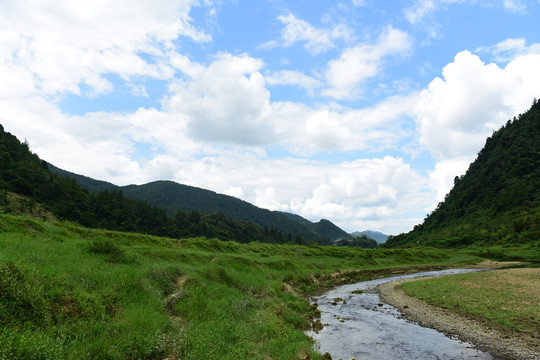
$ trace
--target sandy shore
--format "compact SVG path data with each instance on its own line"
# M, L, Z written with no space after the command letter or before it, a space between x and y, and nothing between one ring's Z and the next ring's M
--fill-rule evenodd
M464 341L474 344L477 348L490 353L497 359L514 359L519 360L540 359L540 346L539 339L523 336L493 328L485 324L460 315L449 310L433 306L407 295L401 289L395 288L400 284L406 281L413 281L418 279L407 279L381 284L377 289L380 295L385 302L398 308L401 312L403 317L418 323L423 326L433 328Z

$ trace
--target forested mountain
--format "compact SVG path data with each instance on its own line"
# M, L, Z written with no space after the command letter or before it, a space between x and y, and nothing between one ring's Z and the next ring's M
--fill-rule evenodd
M187 211L198 211L202 213L222 213L236 220L250 222L262 227L275 228L285 233L289 233L295 236L300 236L304 239L311 241L320 241L325 238L333 240L348 235L340 229L341 233L325 231L326 227L318 227L302 217L304 223L291 218L284 213L271 211L257 207L247 202L234 197L216 193L212 191L180 184L170 181L157 181L142 185L131 185L120 188L127 196L135 199L147 201L157 206L164 208L169 212L174 212L179 209Z
M157 181L142 185L117 186L107 182L95 180L84 176L71 173L57 168L49 164L52 171L67 178L73 178L83 187L93 192L105 190L113 190L122 191L125 196L138 200L144 201L166 210L171 217L179 210L191 212L196 211L202 214L210 214L214 213L221 214L238 221L249 222L266 229L274 229L286 234L290 234L294 238L299 236L306 241L315 241L319 243L331 243L327 240L334 240L352 237L327 219L314 223L297 215L284 212L272 211L257 207L247 202L234 197L221 194L208 190L181 184L170 181Z
M274 211L274 213L281 214L303 225L320 236L324 238L329 238L333 240L349 239L353 237L352 236L337 226L329 220L323 219L315 223L311 222L308 220L296 214L285 212Z
M74 178L61 176L50 171L49 165L31 152L27 143L22 143L0 125L0 211L12 213L11 194L24 195L29 207L41 206L59 218L77 222L88 227L143 233L180 238L197 236L216 237L222 240L231 240L240 242L303 243L317 241L321 243L330 242L319 237L308 239L279 230L272 226L263 228L252 223L235 220L220 213L201 214L201 212L177 210L172 217L167 214L166 210L144 201L126 197L120 188L79 176L78 181L88 184L93 184L96 194L81 187Z
M509 121L500 129L492 134L464 176L455 178L453 188L432 213L428 215L422 224L416 226L411 232L389 238L385 246L390 247L421 245L428 245L440 247L449 247L490 244L505 245L536 242L540 237L540 103L535 99L529 111Z

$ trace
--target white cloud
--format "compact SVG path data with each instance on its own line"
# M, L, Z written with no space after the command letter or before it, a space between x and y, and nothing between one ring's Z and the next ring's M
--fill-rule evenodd
M495 61L500 62L508 62L514 59L519 56L530 54L540 54L540 43L535 43L528 46L524 38L509 38L494 45L490 47L481 47L477 50L480 52L486 52L492 54Z
M274 187L269 187L262 189L255 189L255 199L254 204L259 207L264 208L271 210L284 211L289 210L289 206L285 204L281 204L275 200L276 195L276 191Z
M438 160L455 159L465 159L471 161L484 144L485 138L498 128L507 120L527 109L539 90L537 85L540 80L540 71L537 65L540 61L540 55L526 55L511 62L503 69L494 64L484 64L479 57L466 51L456 55L455 60L443 69L443 79L437 78L430 83L428 89L422 92L420 100L415 109L417 121L420 131L420 141Z
M474 0L416 0L414 5L404 10L405 16L410 23L414 25L421 23L430 18L438 11L442 9L446 9L449 5L470 2L474 3Z
M122 0L112 3L105 1L60 0L51 2L35 2L28 0L8 0L0 2L0 72L14 72L26 83L18 88L30 93L41 93L54 96L68 92L80 94L83 83L90 88L89 95L110 92L114 86L106 74L115 74L124 81L133 76L148 76L162 78L172 75L167 66L147 62L140 54L144 53L159 58L165 50L171 48L172 42L180 36L186 36L195 41L209 41L209 36L196 30L191 24L189 14L191 7L197 4L196 0L170 1Z
M417 24L423 20L423 19L432 14L436 11L438 3L440 3L436 0L417 0L413 6L409 8L405 9L405 16L408 21L412 24Z
M208 144L226 144L256 146L277 145L285 146L295 154L307 155L325 151L368 149L379 150L395 146L397 141L405 134L396 129L396 124L411 107L416 100L417 94L403 97L393 97L370 108L358 110L337 107L330 111L326 105L316 108L290 102L270 102L270 94L265 84L295 84L302 85L309 89L318 85L316 80L300 73L288 71L274 73L265 78L259 73L263 65L261 61L246 55L236 56L228 54L221 54L207 67L191 63L188 59L182 58L182 67L195 70L185 71L193 76L179 80L171 86L172 94L163 101L163 110L183 126L183 135L189 137L192 141L203 140Z
M524 11L528 8L523 3L521 0L503 0L503 4L506 9L512 12L519 13L525 12Z
M313 188L311 195L296 199L291 202L291 210L311 219L326 217L339 224L354 224L358 228L368 228L373 224L378 224L378 229L387 219L401 217L409 211L407 207L427 206L431 197L419 198L412 193L427 186L426 180L419 175L400 159L387 156L383 159L359 160L340 164L326 170L327 174L323 182ZM406 229L399 225L394 226L387 223L385 231L395 234Z
M322 29L314 27L307 22L297 18L292 14L279 16L278 18L285 26L282 32L283 45L287 47L291 46L298 42L305 42L305 49L312 54L318 54L334 47L334 40L341 39L347 41L351 41L353 37L352 32L348 27L342 24L336 26L331 29ZM266 46L271 45L272 44L268 42Z
M245 194L242 188L243 187L235 186L231 186L230 188L226 189L223 193L223 194L231 196L238 198L240 198L244 197Z
M345 50L338 59L329 62L326 74L326 79L331 87L323 92L324 94L338 99L349 98L356 98L359 94L359 85L376 76L380 73L385 58L391 55L405 55L411 50L412 42L407 33L389 26L380 35L377 41L374 45L359 45Z
M143 85L139 85L131 84L132 83L128 84L131 90L131 94L134 96L146 97L147 98L149 97L145 86Z
M330 110L326 107L312 108L304 105L287 102L273 103L272 108L273 123L280 142L295 154L306 156L321 152L362 150L379 151L397 146L397 142L405 135L400 129L401 123L417 101L417 93L412 95L391 97L373 106L358 110L345 108L337 108Z
M186 117L187 121L187 133L193 138L207 141L251 145L261 145L272 141L274 136L272 129L267 122L270 111L270 92L266 89L264 79L259 71L263 65L261 61L246 55L238 56L233 56L229 54L220 54L214 62L207 67L195 73L193 77L186 80L180 80L171 86L172 95L163 102L164 107L170 114Z
M470 164L470 161L455 159L457 160L451 159L437 162L434 169L428 172L429 174L430 188L435 190L435 195L434 202L424 210L428 212L435 208L439 202L443 201L445 197L452 188L454 179L457 176L461 176L465 174Z
M428 88L421 93L420 99L415 108L416 119L420 134L420 142L438 161L434 170L429 172L431 187L436 193L436 199L433 205L442 200L453 185L453 177L465 174L466 169L484 145L487 137L510 119L529 108L533 98L538 97L538 85L540 81L540 55L528 55L519 57L509 63L504 69L494 64L484 64L479 57L466 51L456 55L455 60L443 69L443 78L437 78L430 83Z
M322 84L321 81L315 78L309 76L301 72L288 70L282 70L273 73L270 75L265 77L266 82L270 85L295 85L305 89L311 94L313 93L313 90L323 85Z
M271 40L258 45L256 47L257 50L271 50L275 48L280 46L279 42L275 41L276 40Z
M367 5L367 1L365 0L352 0L352 2L354 6L358 6L358 7Z

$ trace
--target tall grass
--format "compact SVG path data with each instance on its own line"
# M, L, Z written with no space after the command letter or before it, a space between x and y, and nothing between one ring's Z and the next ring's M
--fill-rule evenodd
M438 250L370 250L330 247L259 244L241 244L201 238L179 240L99 230L90 230L68 223L47 223L28 218L0 214L0 359L310 359L320 359L311 340L303 333L310 325L311 307L306 299L292 294L291 290L307 295L339 281L353 281L328 275L334 273L345 274L352 270L471 261L468 255L453 256Z

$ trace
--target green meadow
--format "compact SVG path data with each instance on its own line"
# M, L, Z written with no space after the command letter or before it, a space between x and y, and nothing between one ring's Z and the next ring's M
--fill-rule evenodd
M477 256L434 249L367 249L325 246L278 245L257 243L243 244L203 238L171 239L138 234L88 229L66 222L46 222L25 217L0 214L0 359L321 359L320 355L309 337L304 332L309 329L315 311L306 298L338 284L383 276L387 272L403 271L404 266L416 269L437 268L474 262Z

